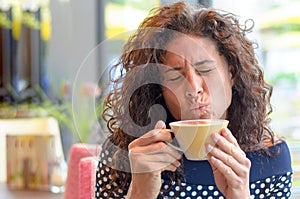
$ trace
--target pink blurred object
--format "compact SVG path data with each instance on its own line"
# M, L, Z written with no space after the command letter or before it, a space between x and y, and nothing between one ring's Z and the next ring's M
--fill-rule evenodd
M71 147L70 151L68 165L68 171L65 190L64 199L80 199L84 198L85 199L94 198L94 187L91 187L95 180L95 172L97 159L101 149L101 145L85 144L75 144ZM90 159L83 160L88 157L90 157ZM80 194L85 194L82 198ZM95 165L91 164L94 163Z
M79 188L80 186L79 193L80 199L94 199L95 197L95 190L94 192L95 185L96 167L97 163L97 159L94 157L87 157L81 159L79 165Z

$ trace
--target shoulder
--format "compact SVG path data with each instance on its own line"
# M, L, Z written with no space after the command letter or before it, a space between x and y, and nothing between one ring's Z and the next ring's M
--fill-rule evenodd
M131 171L130 168L128 156L128 152L127 150L123 150L118 146L113 143L108 137L104 142L102 146L102 150L100 154L99 161L99 165L101 165L101 164L111 168L115 170L126 172L130 172Z
M251 162L250 179L251 182L256 181L260 179L267 178L273 176L280 175L284 175L288 173L292 173L291 158L289 147L285 141L280 142L275 145L269 147L269 155L259 151L254 151L248 152L246 153Z
M122 152L118 153L118 147L113 144L108 138L103 144L99 159L98 164L96 171L95 195L95 199L105 198L109 198L111 195L118 198L124 198L124 197L129 186L129 182L125 182L127 171L125 166L127 161L126 162L126 158L114 158L117 156L125 156ZM122 161L116 161L116 159L122 159Z

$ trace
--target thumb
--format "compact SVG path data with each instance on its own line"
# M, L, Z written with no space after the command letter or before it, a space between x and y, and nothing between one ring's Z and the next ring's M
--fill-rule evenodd
M156 129L161 129L166 128L166 127L165 123L161 120L160 120L156 123L155 128Z

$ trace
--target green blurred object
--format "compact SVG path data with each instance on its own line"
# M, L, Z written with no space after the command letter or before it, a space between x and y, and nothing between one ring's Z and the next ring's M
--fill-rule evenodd
M300 1L295 1L282 6L271 9L260 16L258 20L258 24L263 38L263 48L265 52L271 49L300 48Z

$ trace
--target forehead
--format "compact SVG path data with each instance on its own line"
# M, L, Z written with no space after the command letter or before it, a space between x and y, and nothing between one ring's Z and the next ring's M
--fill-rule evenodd
M188 36L181 36L176 38L169 42L166 46L166 61L168 61L168 58L176 56L179 57L192 61L194 61L194 59L206 59L208 58L213 59L214 56L218 56L219 54L218 52L215 44L211 39L202 37Z

